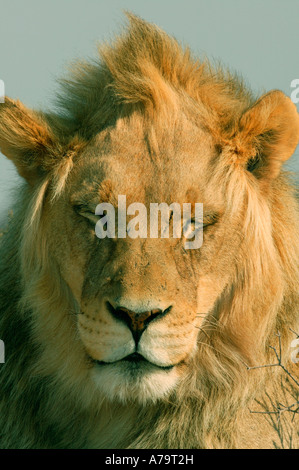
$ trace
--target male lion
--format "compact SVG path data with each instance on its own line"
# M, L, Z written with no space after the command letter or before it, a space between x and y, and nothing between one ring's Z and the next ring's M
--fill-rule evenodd
M298 239L298 207L292 182L280 166L292 156L299 139L299 117L294 104L281 91L271 91L256 100L237 77L195 59L173 39L157 28L130 14L130 29L111 46L101 48L99 62L77 64L70 79L64 81L60 97L61 113L35 112L8 98L0 107L0 149L12 161L25 181L15 205L13 218L1 244L0 299L1 311L0 336L5 344L6 363L1 366L0 439L2 448L257 448L283 444L275 431L275 414L270 406L279 401L289 407L291 379L281 367L258 367L276 363L275 350L295 382L296 366L291 360L291 343L298 331L299 244ZM203 203L203 243L200 249L184 249L185 238L97 238L95 208L101 201L117 205L118 195L126 195L127 203L138 202L149 208L150 203ZM293 447L297 437L296 416L289 412L284 413ZM271 401L265 413L267 395Z

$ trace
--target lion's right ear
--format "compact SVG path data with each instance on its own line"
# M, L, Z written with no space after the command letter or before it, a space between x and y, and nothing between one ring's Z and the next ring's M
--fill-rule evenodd
M20 175L26 179L32 185L45 173L50 170L53 165L60 155L60 147L51 130L43 118L37 113L28 109L21 102L5 98L5 102L0 104L0 150L5 156L13 161Z

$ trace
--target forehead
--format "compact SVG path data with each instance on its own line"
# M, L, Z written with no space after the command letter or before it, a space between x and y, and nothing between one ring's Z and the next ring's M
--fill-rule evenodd
M90 191L98 194L101 200L108 200L113 203L113 198L120 194L124 194L130 199L142 202L186 202L203 197L204 189L208 184L211 159L216 156L215 142L209 133L183 117L169 127L166 122L158 127L135 117L130 119L119 119L115 127L104 131L94 138L81 157L76 173L77 180L82 190Z

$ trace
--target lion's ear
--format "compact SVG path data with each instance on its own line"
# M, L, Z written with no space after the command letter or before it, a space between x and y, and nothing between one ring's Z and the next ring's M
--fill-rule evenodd
M22 103L6 98L4 103L0 104L0 150L5 156L13 161L20 175L32 184L53 166L53 164L59 157L59 145L54 137L51 130L41 115L26 108Z
M236 152L238 155L238 161L244 163L247 170L251 172L259 179L263 178L270 179L275 178L279 173L282 164L291 157L299 141L299 115L293 102L282 91L274 90L264 95L252 106L244 112L239 121L235 135Z

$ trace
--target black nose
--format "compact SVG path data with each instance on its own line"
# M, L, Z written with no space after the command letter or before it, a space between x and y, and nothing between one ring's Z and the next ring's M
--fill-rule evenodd
M107 301L107 307L110 312L116 319L121 321L127 325L131 331L137 346L137 344L143 332L147 327L150 322L167 314L171 310L172 306L169 307L163 311L159 308L153 309L149 311L140 312L138 313L121 306L115 308Z

